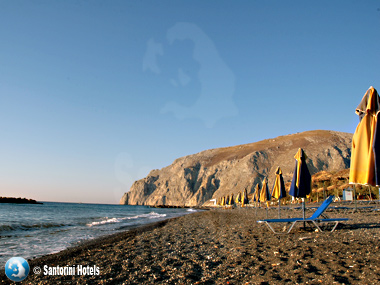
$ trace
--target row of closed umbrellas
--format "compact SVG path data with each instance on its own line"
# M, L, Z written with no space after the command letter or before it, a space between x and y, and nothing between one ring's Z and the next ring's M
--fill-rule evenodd
M352 142L351 160L350 169L350 184L355 184L370 185L379 187L380 183L380 118L380 98L375 88L371 86L367 91L356 109L356 113L359 117L359 123L355 131ZM296 161L292 180L289 192L290 195L296 198L303 198L303 216L305 219L305 203L304 198L311 193L311 175L306 164L306 155L301 147L294 157ZM276 175L272 193L269 192L266 179L264 179L261 192L257 183L254 194L253 201L257 203L266 202L273 198L277 199L280 208L280 200L287 195L280 167L278 167L275 174ZM248 203L248 198L247 191L237 194L236 203L240 202L242 206ZM235 202L232 196L222 197L218 202L219 205L231 205Z
M306 155L302 148L299 148L295 156L295 168L289 192L290 195L296 198L307 198L305 197L311 193L311 175L306 164ZM268 187L266 177L263 181L261 191L257 183L252 201L256 203L267 202L273 198L278 200L279 208L280 206L280 200L287 195L281 169L278 167L275 173L276 177L272 191L270 192ZM218 201L218 205L224 206L234 204L234 202L241 203L242 208L249 202L246 188L243 193L238 193L235 201L232 193L231 196L223 197ZM305 203L303 200L303 216L304 212Z

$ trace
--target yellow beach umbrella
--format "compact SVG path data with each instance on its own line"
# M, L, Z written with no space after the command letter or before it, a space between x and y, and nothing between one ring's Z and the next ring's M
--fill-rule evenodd
M233 205L234 203L234 196L235 195L231 194L229 202L229 205Z
M285 183L284 182L282 175L282 171L279 166L275 172L276 176L272 192L272 197L279 200L285 197L286 197Z
M376 152L380 153L380 130L377 130L378 118L380 107L380 99L376 90L371 86L367 91L363 97L362 100L356 109L356 114L359 115L360 121L357 127L352 140L351 162L350 169L349 182L352 184L362 184L376 186L380 185L380 158L378 154L376 157Z
M291 185L290 187L289 194L294 197L299 198L306 198L306 196L310 194L311 190L311 176L306 163L307 156L301 147L299 149L295 156L296 164Z
M244 192L244 199L243 199L245 204L248 204L249 203L247 190L245 187Z
M247 203L248 205L249 200L248 202L248 196L247 191L245 188L244 191L243 190L241 197L242 195L241 202L241 206L244 207Z
M260 194L260 202L267 202L267 206L269 206L268 204L268 200L269 202L271 197L270 195L269 188L268 190L267 182L266 178L264 178L262 188Z
M255 191L253 197L253 201L257 203L261 202L260 201L260 190L259 185L257 182L255 189Z
M302 208L303 210L303 217L305 220L305 202L304 198L305 198L310 194L311 190L311 175L308 169L306 162L307 157L302 148L299 149L295 156L296 163L292 180L289 192L289 196L290 195L296 198L303 198Z
M280 219L280 213L281 199L285 197L286 197L286 195L285 184L282 176L282 172L279 166L275 172L276 176L272 192L272 197L275 197L273 198L278 199L278 215Z
M235 202L237 204L241 202L241 195L240 191L237 195Z

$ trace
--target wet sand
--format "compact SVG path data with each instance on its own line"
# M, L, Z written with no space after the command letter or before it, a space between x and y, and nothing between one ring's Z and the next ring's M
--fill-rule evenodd
M271 209L237 208L235 209L222 209L200 212L181 217L152 224L123 233L101 238L61 252L28 261L31 269L28 277L21 284L285 284L375 284L380 282L380 212L368 208L352 213L342 209L327 211L328 217L346 217L351 219L338 227L335 232L316 232L314 228L301 229L301 222L290 234L274 235L265 225L256 223L258 219L278 217L277 208ZM43 265L54 266L70 266L97 267L100 275L86 276L44 276ZM282 209L281 214L282 218L303 216L300 210ZM34 274L32 269L38 265L43 271L39 274ZM0 280L4 283L10 283L1 271ZM310 216L313 211L308 209L305 216ZM279 225L280 230L285 225Z

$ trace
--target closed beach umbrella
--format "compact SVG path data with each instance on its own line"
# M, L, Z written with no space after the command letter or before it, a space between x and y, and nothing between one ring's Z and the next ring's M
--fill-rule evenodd
M233 194L231 194L229 202L229 205L233 205L234 203L234 198Z
M260 192L259 185L257 182L255 189L255 191L253 197L253 201L257 203L261 202L260 201Z
M249 201L248 200L248 196L247 191L245 188L244 191L242 195L242 200L241 204L242 202L242 207L246 206L245 205L246 203L247 205Z
M351 160L349 182L352 184L362 184L376 186L380 185L380 127L378 130L379 121L380 99L376 90L371 86L364 95L359 105L356 109L356 113L359 117L360 121L353 136L352 143Z
M280 213L281 199L285 197L286 197L287 194L285 189L285 185L280 167L278 167L275 173L276 175L276 176L272 192L272 197L275 197L273 198L278 199L278 206L279 212L278 214L280 219Z
M306 164L306 159L307 157L302 148L299 148L298 152L297 153L294 158L296 159L296 163L292 181L291 186L289 192L290 195L297 198L306 198L306 196L310 194L311 190L311 177L310 173Z
M241 195L240 191L237 195L235 202L237 204L241 202Z
M303 198L303 217L305 220L305 200L306 196L310 194L311 190L311 176L306 163L306 159L307 157L302 148L299 149L295 156L296 162L293 176L289 192L289 196L290 195L296 198Z
M287 193L286 193L284 180L282 175L282 171L279 166L275 172L276 176L272 192L272 197L279 200L285 197L286 197Z
M244 203L247 204L249 203L247 190L245 187L244 192Z
M266 178L264 178L262 187L260 195L260 202L267 202L267 206L268 206L268 202L271 198L268 186L267 187L267 183Z

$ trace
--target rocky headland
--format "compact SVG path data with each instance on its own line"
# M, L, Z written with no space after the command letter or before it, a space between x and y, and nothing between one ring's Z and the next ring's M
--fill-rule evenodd
M267 177L270 187L274 180L276 168L280 165L285 182L291 181L295 165L294 156L299 148L303 148L308 157L307 164L312 175L320 171L336 171L348 168L350 163L352 134L333 131L316 130L282 136L253 143L229 147L206 150L201 152L176 159L172 164L159 170L152 170L147 177L134 182L129 192L125 193L121 199L119 204L140 205L204 206L213 204L212 199L217 199L225 195L236 194L246 189L248 193L252 193L257 183L261 184L263 178Z
M44 204L40 202L38 202L36 200L24 198L6 197L0 197L0 203L8 203L25 204Z

